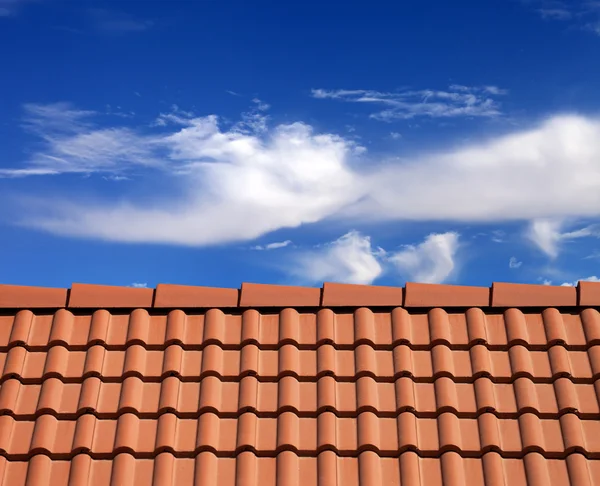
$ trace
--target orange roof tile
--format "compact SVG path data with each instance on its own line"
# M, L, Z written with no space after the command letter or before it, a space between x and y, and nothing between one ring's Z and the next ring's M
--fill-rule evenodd
M71 290L0 286L0 486L111 486L115 485L318 486L567 486L600 484L600 283L582 283L575 289L495 283L492 288L407 284L405 288L361 286L326 283L322 289L243 284L240 290L160 285L154 290L74 284Z

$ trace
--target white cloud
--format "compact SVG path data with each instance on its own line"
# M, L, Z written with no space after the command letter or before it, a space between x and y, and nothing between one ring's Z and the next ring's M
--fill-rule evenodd
M28 201L17 211L23 224L57 234L125 242L145 242L202 245L251 240L277 229L290 228L334 218L354 224L361 221L373 223L397 220L483 223L532 220L537 243L547 254L555 254L558 242L583 236L587 230L570 231L559 241L553 235L561 226L552 226L554 220L600 217L600 120L578 116L555 116L539 126L455 148L417 155L409 159L369 160L363 149L347 138L327 133L316 133L310 126L300 122L253 130L240 130L239 123L225 129L216 116L198 117L177 108L159 117L160 125L152 129L97 125L94 112L79 110L65 105L27 106L27 128L42 138L43 146L24 166L0 170L0 176L73 173L129 177L134 170L151 169L159 171L167 199L156 193L145 199L100 199L95 203L67 196Z
M310 251L306 251L296 258L292 272L304 280L311 282L331 281L341 283L370 284L381 275L383 269L378 258L380 251L374 251L371 246L370 237L364 236L356 231L351 231L333 242Z
M48 150L35 156L26 168L2 170L5 176L25 175L28 170L49 173L75 172L88 173L96 172L121 174L136 167L156 168L180 176L164 180L163 184L182 188L180 198L162 204L156 196L151 203L86 203L58 200L29 207L34 212L23 223L55 233L129 242L152 242L201 245L254 239L275 229L316 222L335 213L354 199L359 191L359 181L348 165L348 158L359 150L355 144L335 135L314 133L309 125L298 123L278 126L264 135L244 133L236 126L229 130L222 130L215 116L190 118L180 110L161 118L166 132L159 135L142 134L129 129L82 128L78 112L58 115L61 129L44 135ZM61 126L65 117L74 121L69 130Z
M517 258L513 256L513 257L510 258L509 263L509 268L514 269L519 268L522 266L522 262L517 260Z
M430 234L421 244L407 246L402 250L388 257L389 261L397 267L400 272L411 280L424 283L440 283L446 280L452 273L455 268L455 258L459 245L459 235L454 232L439 234Z
M279 242L275 242L264 245L258 245L251 248L254 250L270 250L283 248L288 246L292 244L292 240L284 240L286 241Z
M472 143L456 149L416 157L407 161L390 161L365 175L363 180L364 198L344 212L347 217L386 220L392 219L424 221L500 222L573 217L600 217L600 164L600 120L577 116L555 116L533 129L519 131L482 142Z
M452 85L446 90L403 90L392 92L383 92L371 90L355 90L339 89L335 90L317 89L312 89L312 97L319 99L333 99L341 101L382 106L382 110L372 113L370 117L388 122L395 119L409 119L417 117L445 118L454 117L495 117L501 114L499 105L494 98L507 92L495 86L475 87L470 87L458 85Z
M594 224L576 230L565 232L561 232L565 224L563 220L535 220L530 225L527 234L528 238L550 257L555 259L558 255L561 247L561 243L570 241L580 238L593 236L600 237L600 225Z
M147 288L148 284L146 283L133 283L129 286L131 287L136 288Z
M570 287L577 286L578 282L582 281L585 282L600 282L600 278L599 278L595 276L591 276L589 277L583 278L576 280L572 282L565 282L560 285L563 286L568 286Z

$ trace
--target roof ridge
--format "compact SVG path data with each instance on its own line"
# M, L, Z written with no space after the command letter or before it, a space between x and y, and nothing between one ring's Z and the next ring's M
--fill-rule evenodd
M576 287L516 283L494 282L491 287L417 283L409 282L403 287L347 284L326 282L320 287L274 285L243 282L240 289L166 284L158 284L156 288L140 288L73 283L70 289L7 285L0 284L0 308L9 309L45 308L52 309L64 308L83 309L114 308L223 308L346 307L462 308L479 307L505 308L510 307L587 307L600 306L600 283L580 281Z

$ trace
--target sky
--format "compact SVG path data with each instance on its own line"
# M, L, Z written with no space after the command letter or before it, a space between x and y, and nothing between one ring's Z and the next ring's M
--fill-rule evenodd
M148 287L163 283L238 288L242 282L319 286L325 281L381 285L403 285L406 281L488 286L495 281L557 285L600 280L600 4L597 0L436 0L316 2L177 0L0 0L0 283L68 288L73 282Z

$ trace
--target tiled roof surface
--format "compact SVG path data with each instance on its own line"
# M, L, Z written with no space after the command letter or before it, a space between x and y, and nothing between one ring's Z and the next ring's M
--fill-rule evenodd
M241 290L160 285L154 290L74 284L70 290L0 286L0 486L118 486L141 485L164 486L589 486L600 483L600 283L582 283L576 288L495 283L491 288L409 284L404 288L325 284L322 289L243 284Z

